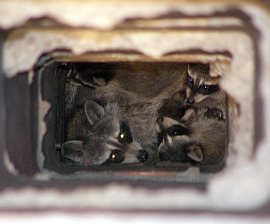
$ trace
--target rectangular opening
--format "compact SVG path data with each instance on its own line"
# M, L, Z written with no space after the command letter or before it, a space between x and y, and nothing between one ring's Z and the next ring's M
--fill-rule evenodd
M55 178L61 178L61 174L71 178L92 178L98 175L109 175L113 174L129 179L135 176L151 177L157 180L166 178L186 182L193 180L195 176L201 175L199 181L204 182L214 173L220 171L225 167L227 154L227 133L228 129L227 102L226 93L220 88L216 87L224 74L210 74L210 64L193 61L189 62L165 61L150 61L125 62L121 61L97 62L81 62L75 58L57 58L51 63L36 70L33 84L39 89L39 95L36 99L40 109L45 111L39 112L41 129L44 124L45 130L38 130L44 134L39 137L40 147L37 151L37 165L42 172L56 172ZM198 154L187 156L187 146L199 150ZM161 131L157 121L164 118L164 124L170 126ZM209 142L209 133L215 133L219 132L213 142ZM65 151L63 145L70 144L76 148L66 149L74 151ZM126 142L121 142L121 134L128 135ZM200 101L191 103L187 102L187 93L190 99ZM87 113L86 109L86 101L92 106ZM176 139L175 147L167 142ZM187 92L187 84L194 93ZM119 156L115 163L112 156ZM194 80L192 87L190 82L191 76ZM193 174L186 175L193 169ZM165 157L160 155L165 152ZM83 144L83 150L79 147ZM213 153L207 153L213 149Z

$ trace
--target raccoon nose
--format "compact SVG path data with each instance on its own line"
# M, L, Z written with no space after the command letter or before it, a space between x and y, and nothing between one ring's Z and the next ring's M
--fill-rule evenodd
M148 156L148 154L146 150L140 150L138 156L137 157L140 162L145 162L147 160Z
M194 104L194 98L193 97L189 97L187 100L189 104Z

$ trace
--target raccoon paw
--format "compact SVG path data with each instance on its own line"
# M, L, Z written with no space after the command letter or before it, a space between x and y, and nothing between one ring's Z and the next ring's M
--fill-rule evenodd
M76 82L86 87L95 89L96 88L101 86L105 86L107 84L105 80L106 79L94 77L88 78L87 79L78 75L77 74L74 80L76 80Z
M89 72L84 68L79 68L75 65L72 64L67 66L67 69L69 69L69 71L67 75L67 81L72 84L75 85L81 85L86 87L95 89L96 87L103 86L107 85L107 81L105 77L97 75L98 76L93 75L89 75Z

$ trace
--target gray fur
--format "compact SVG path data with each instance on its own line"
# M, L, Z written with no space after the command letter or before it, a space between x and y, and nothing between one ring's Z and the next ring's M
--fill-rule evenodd
M186 93L186 98L184 101L186 105L190 104L190 102L188 102L189 97L193 98L195 102L191 105L198 107L202 107L217 108L222 111L224 118L226 117L226 96L225 92L220 89L217 91L209 95L205 95L198 93L195 92L187 86ZM214 85L218 84L219 77L211 77L210 74L210 66L207 64L203 64L198 63L194 64L189 64L188 67L188 74L193 78L195 85L200 86L202 86L206 84L209 85ZM189 82L189 80L186 81Z
M72 93L67 92L68 97L67 106L68 109L66 113L72 117L77 105L83 105L87 100L98 99L101 103L104 101L110 103L114 102L118 104L120 112L128 120L132 134L137 141L144 147L154 148L156 143L157 135L155 128L155 122L158 116L157 110L161 107L163 100L171 97L176 93L183 90L187 68L187 64L171 63L123 63L119 64L114 64L106 65L106 72L102 66L91 69L91 63L84 72L77 68L69 77L74 84L75 76L77 81L81 77L80 83L85 85L77 85L72 89ZM90 77L94 69L103 73L112 73L106 75L110 78L104 82L100 82L97 86L94 78L90 78L85 79L87 73Z
M128 142L122 142L118 139L121 133L121 126L124 122L126 129L128 129L128 123L124 116L120 113L119 108L117 103L108 103L103 106L94 101L87 101L83 107L77 109L74 115L67 124L67 142L64 143L62 147L61 152L64 158L68 159L77 164L84 165L100 165L112 160L110 160L111 153L117 150L122 155L121 163L134 163L143 162L149 157L150 159L152 152L146 152L138 142L130 134L130 138ZM145 158L139 158L143 151Z
M219 114L216 114L216 109L211 109L204 107L200 108L194 108L187 110L185 116L176 120L166 117L157 121L157 130L163 137L158 149L161 159L173 162L191 162L192 164L205 165L220 165L224 160L226 149L226 124L224 119L220 119ZM190 132L190 133L173 136L168 136L168 129L174 125L178 125L187 128Z

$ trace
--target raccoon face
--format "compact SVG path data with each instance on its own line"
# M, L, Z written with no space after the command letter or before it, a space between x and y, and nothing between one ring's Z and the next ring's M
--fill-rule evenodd
M210 95L218 91L219 89L218 82L218 78L214 78L210 76L209 71L209 65L201 64L189 64L188 68L188 72L186 82L187 87L186 92L186 100L188 104L194 104L199 102L203 100L209 96Z
M90 125L88 136L83 136L82 140L72 140L64 143L61 150L63 157L76 164L85 165L99 165L111 163L132 163L145 162L148 158L148 152L142 148L138 142L134 140L127 122L122 120L118 110L117 104L109 104L104 107L93 101L87 101L85 104L85 114Z
M158 119L156 123L156 128L158 132L158 141L159 147L158 145L159 160L161 161L180 162L184 163L189 162L192 164L203 161L203 154L201 146L192 140L191 135L191 131L185 126L179 122L168 117L164 117Z

